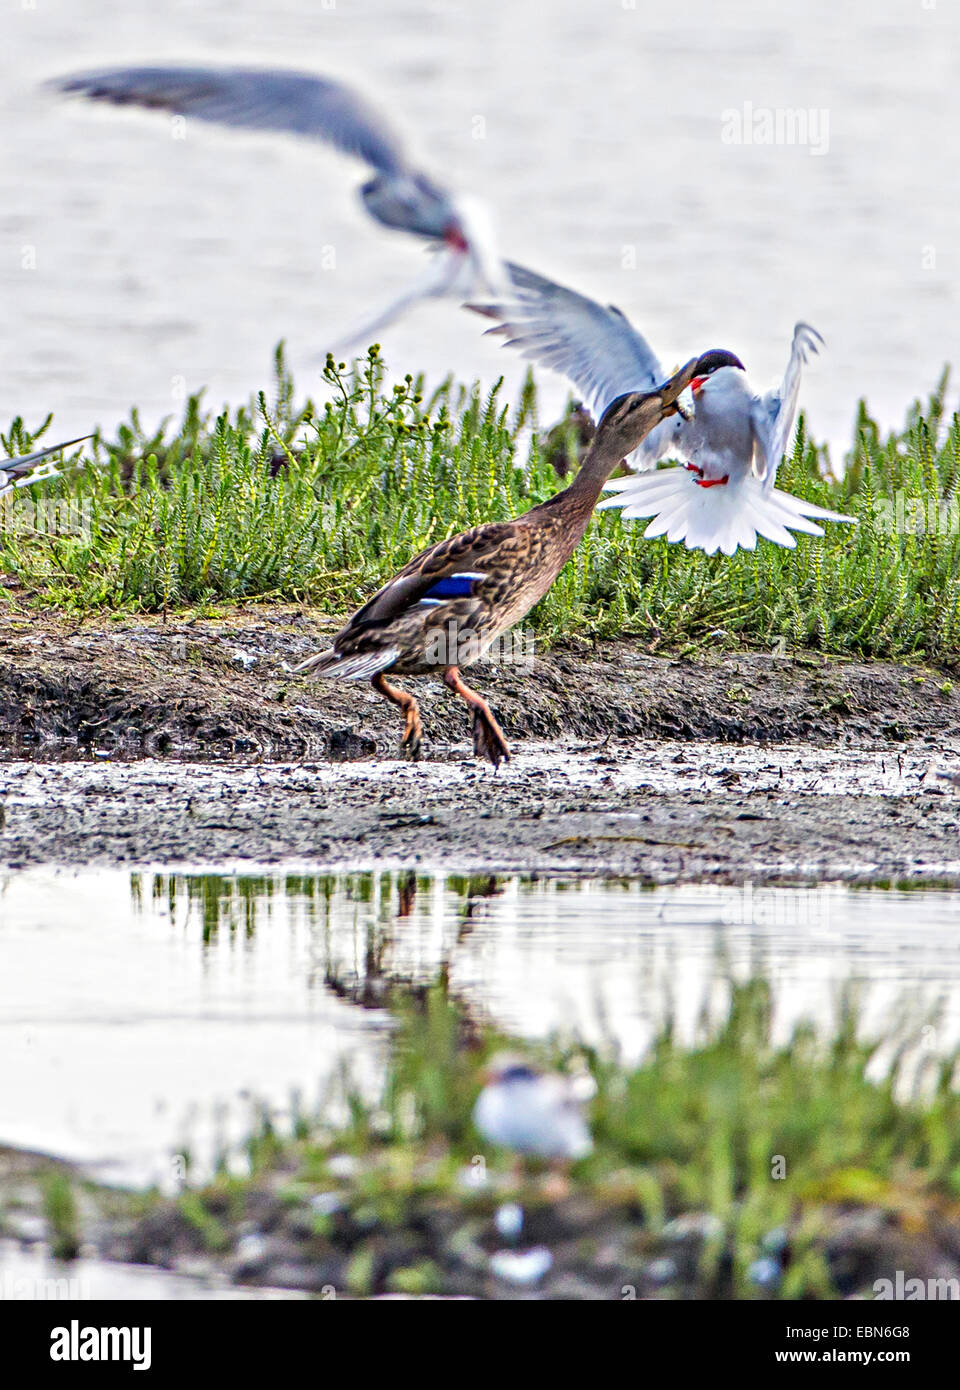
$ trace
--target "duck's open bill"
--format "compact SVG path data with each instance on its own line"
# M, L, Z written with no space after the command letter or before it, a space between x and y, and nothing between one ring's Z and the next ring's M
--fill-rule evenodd
M660 386L659 391L665 405L672 405L685 421L692 417L689 408L685 406L681 399L682 395L689 387L696 373L698 358L693 358L680 368Z
M691 389L687 387L679 395L674 403L676 408L677 413L684 421L689 422L693 419L694 411L694 407L692 393L690 393L689 400L684 400L684 395Z

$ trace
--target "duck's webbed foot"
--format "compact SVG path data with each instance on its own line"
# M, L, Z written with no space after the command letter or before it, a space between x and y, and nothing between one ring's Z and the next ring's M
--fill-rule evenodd
M465 685L457 667L450 667L445 671L443 679L448 688L463 698L473 713L472 725L475 756L487 758L496 769L502 760L509 760L510 754L506 740L486 701Z
M372 678L371 683L376 690L404 713L404 730L401 742L401 748L406 750L411 758L416 759L420 756L422 736L422 727L418 703L414 696L399 688L388 683L383 673L379 672Z
M496 769L502 760L509 760L510 756L509 749L504 736L496 721L488 710L475 709L473 717L473 735L474 751L477 757L486 757Z
M422 726L420 718L418 704L415 699L411 699L411 703L405 711L403 735L401 741L401 747L406 749L412 759L418 759L421 753L422 737Z

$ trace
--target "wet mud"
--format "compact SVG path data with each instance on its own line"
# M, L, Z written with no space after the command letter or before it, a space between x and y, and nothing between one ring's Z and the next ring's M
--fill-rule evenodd
M497 773L472 757L466 711L436 680L407 681L421 702L426 735L422 762L399 759L397 713L363 683L345 685L293 677L282 668L323 645L333 629L302 609L259 609L219 619L64 622L7 616L0 639L0 861L9 867L41 862L277 862L455 864L458 869L600 871L647 876L651 881L698 880L777 882L830 879L960 883L960 790L937 773L960 767L960 694L947 671L738 651L685 657L649 655L638 643L566 644L520 668L476 666L471 673L513 744L513 759Z

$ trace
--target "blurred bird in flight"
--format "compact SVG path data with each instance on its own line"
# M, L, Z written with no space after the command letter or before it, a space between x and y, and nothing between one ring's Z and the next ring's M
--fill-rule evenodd
M437 252L425 274L396 299L331 345L336 352L363 345L422 299L451 296L461 299L478 294L499 294L507 281L496 251L491 219L483 204L469 196L458 196L417 166L390 119L349 85L315 74L282 69L229 67L143 66L100 69L56 79L51 86L58 92L116 105L157 109L211 123L256 131L275 132L319 140L368 164L373 174L359 189L366 210L381 225L425 238Z

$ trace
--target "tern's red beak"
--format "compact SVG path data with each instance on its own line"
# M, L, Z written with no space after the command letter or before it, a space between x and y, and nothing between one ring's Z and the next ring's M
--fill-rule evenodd
M698 376L693 378L690 384L690 389L694 395L698 393L708 378L705 376Z
M445 227L443 240L445 244L460 252L465 252L469 250L469 244L459 224L453 220Z

